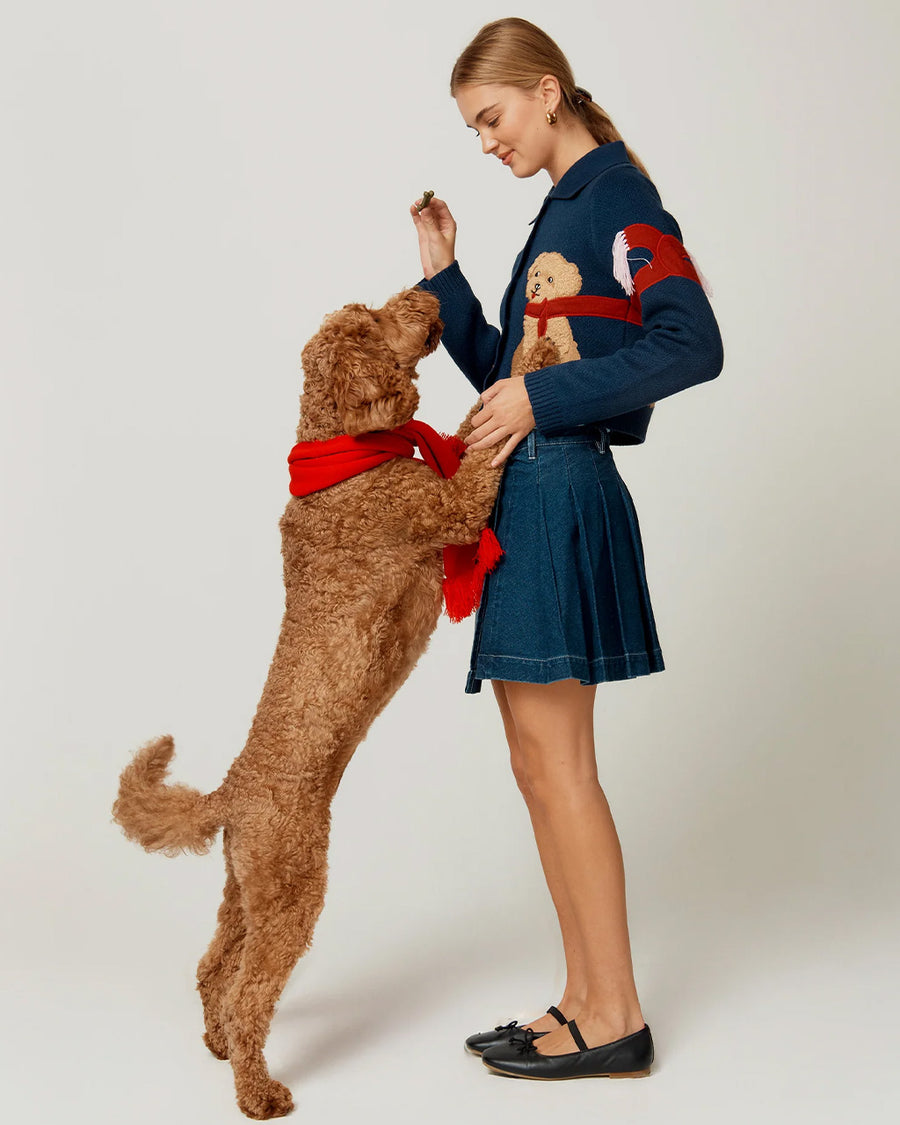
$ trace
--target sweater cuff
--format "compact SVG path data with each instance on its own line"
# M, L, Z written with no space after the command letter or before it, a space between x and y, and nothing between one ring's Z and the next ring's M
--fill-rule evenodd
M555 364L524 374L524 380L535 421L535 426L544 435L552 434L554 429L564 427L566 422L561 404L553 386L553 373Z
M451 264L434 274L431 279L422 278L416 285L436 294L440 300L456 298L467 295L470 290L468 283L462 273L457 258Z

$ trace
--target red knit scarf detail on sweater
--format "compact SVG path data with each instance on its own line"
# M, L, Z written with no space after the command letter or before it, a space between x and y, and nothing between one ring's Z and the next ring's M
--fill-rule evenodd
M444 479L454 476L468 447L460 438L438 432L427 424L415 418L390 430L371 431L355 435L344 434L328 439L295 443L288 456L291 495L304 496L356 475L397 456L404 456L428 465ZM485 574L493 570L504 553L491 528L484 528L478 542L462 545L448 544L443 547L444 575L442 585L446 612L452 621L461 621L478 607ZM418 445L424 457L414 457L413 452Z
M626 299L605 297L587 294L581 294L526 302L525 315L538 319L538 337L546 335L548 319L552 317L595 316L626 321L640 325L643 321L639 302Z

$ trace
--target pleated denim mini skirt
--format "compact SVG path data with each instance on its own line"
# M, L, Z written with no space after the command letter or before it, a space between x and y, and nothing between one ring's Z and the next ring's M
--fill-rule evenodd
M490 523L505 553L494 570L486 576L475 621L471 661L465 692L480 692L482 678L542 683L575 677L585 684L636 677L665 669L646 577L643 547L635 505L614 461L605 429L546 438L534 429L507 457Z

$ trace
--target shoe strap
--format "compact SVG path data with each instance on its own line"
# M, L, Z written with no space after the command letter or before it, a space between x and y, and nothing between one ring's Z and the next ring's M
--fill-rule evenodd
M559 1009L552 1005L547 1009L547 1013L552 1014L557 1019L559 1023L564 1025L568 1022Z
M579 1050L584 1051L588 1050L587 1044L579 1030L574 1019L567 1021L567 1026Z

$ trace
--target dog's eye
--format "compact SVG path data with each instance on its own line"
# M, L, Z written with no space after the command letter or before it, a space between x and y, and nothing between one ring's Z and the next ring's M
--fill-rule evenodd
M549 283L552 283L553 281L553 277L548 275L547 279Z
M378 316L374 317L374 321L377 323L379 323L380 322Z

